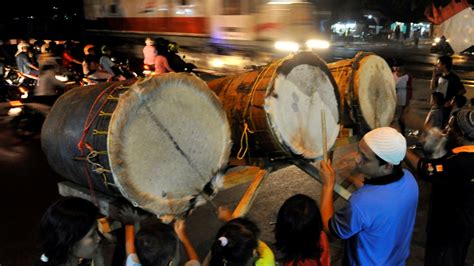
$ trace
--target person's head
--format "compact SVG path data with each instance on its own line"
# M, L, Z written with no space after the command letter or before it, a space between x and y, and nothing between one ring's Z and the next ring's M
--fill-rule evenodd
M145 40L145 44L149 46L154 45L155 42L154 41L152 38L146 38Z
M451 101L451 105L458 108L461 108L465 106L467 102L467 98L465 96L461 95L455 95Z
M210 264L211 266L224 265L230 266L235 265L247 265L247 263L257 258L258 239L260 231L256 225L251 221L245 218L237 218L228 222L220 228L217 234L211 250L211 257Z
M138 258L143 266L160 266L177 265L177 263L171 263L174 261L178 251L178 239L172 226L168 224L164 224L155 217L150 217L141 222L141 226L135 237L135 245Z
M451 71L452 65L452 59L451 57L447 55L444 55L439 57L437 63L436 62L436 66L440 71L444 72L448 72Z
M72 259L89 259L94 257L98 248L101 239L97 229L97 220L99 212L97 207L89 201L80 198L72 197L65 197L58 200L49 207L42 217L40 224L40 246L43 254L42 261L47 260L50 265L61 265Z
M168 52L173 53L178 53L179 49L179 47L177 43L175 42L170 42L168 45Z
M432 106L440 107L443 106L444 102L445 99L443 94L440 92L433 92L431 95L430 102Z
M29 48L30 45L28 43L24 42L21 42L17 45L18 51L23 52L27 52Z
M298 194L289 198L284 202L279 211L275 228L275 247L283 253L285 261L291 261L305 259L309 258L316 259L320 257L322 251L319 245L320 236L323 229L321 214L319 209L314 199L302 194Z
M110 48L106 45L103 45L101 48L101 53L105 55L109 55L111 52Z
M450 120L450 123L448 131L448 136L449 140L453 146L463 145L466 143L474 143L474 109L460 109L456 114L454 119Z
M95 49L94 45L90 44L86 45L85 45L83 49L85 55L89 55L90 54L94 55L95 54L95 50L93 49Z
M402 76L405 72L404 62L403 59L395 59L393 63L393 70L398 76Z
M48 53L50 52L50 48L49 43L45 43L41 46L40 51L42 53Z
M399 169L401 162L405 156L406 152L406 140L401 133L390 127L381 127L372 130L365 134L359 143L358 148L357 166L359 171L371 177L378 177L387 175L393 173L395 169Z
M425 134L423 136L421 141L423 145L423 152L427 158L439 158L446 154L447 135L442 132L442 130L436 127L432 127L427 129Z

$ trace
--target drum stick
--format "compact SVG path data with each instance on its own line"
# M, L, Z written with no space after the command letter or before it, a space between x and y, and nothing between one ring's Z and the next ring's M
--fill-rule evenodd
M327 162L328 160L327 141L326 123L325 118L325 110L323 109L321 109L321 120L322 138L323 157L323 160Z

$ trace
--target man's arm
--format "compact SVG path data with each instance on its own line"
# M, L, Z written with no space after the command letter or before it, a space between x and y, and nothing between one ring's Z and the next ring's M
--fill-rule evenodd
M434 67L432 74L431 82L430 83L430 87L431 91L434 91L438 86L439 77L438 73L436 69L436 67Z
M199 261L199 258L195 249L188 237L186 230L185 221L180 219L175 221L174 226L175 231L180 241L182 242L189 260L191 261L192 260Z
M320 164L320 174L322 186L320 205L322 220L325 232L329 233L329 228L328 223L330 219L334 214L333 193L334 186L335 182L335 172L331 165L331 161L326 161L322 160Z

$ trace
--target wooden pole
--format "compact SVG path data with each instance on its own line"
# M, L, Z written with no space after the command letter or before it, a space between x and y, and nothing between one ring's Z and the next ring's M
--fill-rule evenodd
M271 169L262 169L255 175L254 179L243 196L235 209L232 214L232 217L235 218L245 216L249 210L256 196L258 191L266 177L268 176L271 171Z

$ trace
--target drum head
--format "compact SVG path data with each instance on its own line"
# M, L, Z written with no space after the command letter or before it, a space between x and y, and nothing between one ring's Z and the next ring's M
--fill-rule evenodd
M231 146L230 128L223 108L215 95L203 81L192 75L181 73L170 73L135 83L128 91L120 96L117 107L111 118L108 135L108 151L111 168L115 183L123 195L134 204L157 214L179 214L187 211L203 201L196 196L209 183L214 190L218 187L220 171L227 165Z
M378 127L389 126L393 118L396 106L396 96L394 79L390 68L384 59L376 55L368 55L360 61L360 65L354 76L354 89L359 101L361 111L364 118L369 127L373 129Z
M273 91L266 98L265 105L269 121L273 128L275 134L282 144L294 154L309 159L314 159L323 155L323 140L321 115L324 111L327 139L327 145L328 149L334 144L339 132L339 96L334 80L325 63L312 53L298 53L298 57L288 60L277 71L277 75L274 82Z

